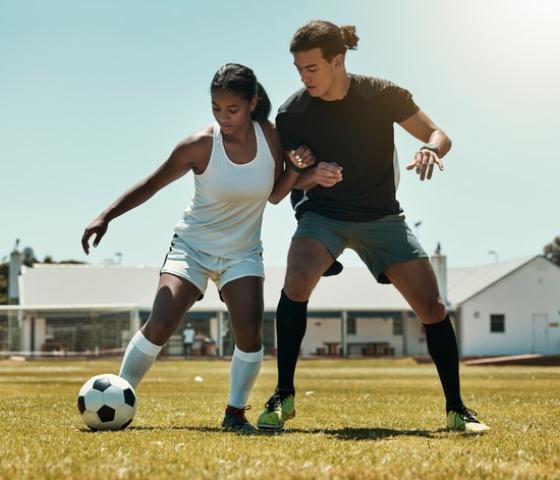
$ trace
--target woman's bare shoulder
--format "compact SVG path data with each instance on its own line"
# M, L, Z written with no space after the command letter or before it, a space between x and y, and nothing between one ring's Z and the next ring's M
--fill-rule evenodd
M268 121L260 121L259 123L267 140L269 144L276 149L280 148L281 144L279 135L275 125Z
M183 150L189 150L192 154L197 152L202 153L206 151L211 150L213 138L213 125L209 125L190 135L186 137L178 143L176 148Z

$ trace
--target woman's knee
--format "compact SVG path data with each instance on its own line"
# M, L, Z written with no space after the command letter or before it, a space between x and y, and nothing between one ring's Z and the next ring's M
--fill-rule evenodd
M159 345L163 345L175 331L184 315L199 297L200 293L197 287L193 284L185 280L165 272L160 278L157 292L154 301L151 315L142 330L148 340Z
M157 317L151 316L144 326L142 330L146 338L153 343L158 345L162 345L167 341L177 328L180 319Z
M238 349L244 352L255 352L259 351L262 347L262 336L260 330L255 330L251 331L245 331L235 335L236 337L235 343Z

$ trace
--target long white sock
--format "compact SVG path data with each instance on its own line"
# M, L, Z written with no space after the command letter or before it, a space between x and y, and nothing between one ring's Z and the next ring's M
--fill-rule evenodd
M150 342L144 335L140 329L130 341L125 352L121 366L119 376L126 379L135 389L144 376L151 367L160 351L162 347Z
M228 403L231 407L240 408L246 406L249 395L261 368L263 357L263 349L256 352L243 352L235 346L231 362L230 385L230 397Z

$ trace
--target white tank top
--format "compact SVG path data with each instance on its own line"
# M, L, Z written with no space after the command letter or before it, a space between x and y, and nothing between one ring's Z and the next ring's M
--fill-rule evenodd
M261 229L264 209L274 185L275 163L261 127L258 122L253 122L256 138L257 150L254 159L245 164L237 164L229 159L224 147L219 125L215 124L213 134L213 145L210 159L206 169L201 175L195 175L195 192L189 208L185 211L182 220L175 226L175 233L193 249L217 257L229 259L236 258L243 255L262 252Z

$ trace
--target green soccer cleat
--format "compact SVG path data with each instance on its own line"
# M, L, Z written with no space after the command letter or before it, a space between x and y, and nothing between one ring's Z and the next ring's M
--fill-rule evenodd
M279 393L275 393L267 402L264 410L259 417L257 421L257 425L258 429L276 431L282 430L286 421L294 418L296 414L295 405L295 399L293 394L289 395L282 400Z
M248 421L245 415L245 411L250 409L250 405L240 409L228 405L226 409L224 418L222 422L222 431L228 431L249 434L257 431L255 427Z
M477 419L477 413L465 406L463 406L458 409L452 409L447 414L447 424L450 429L460 431L467 433L482 433L491 429L488 426Z

